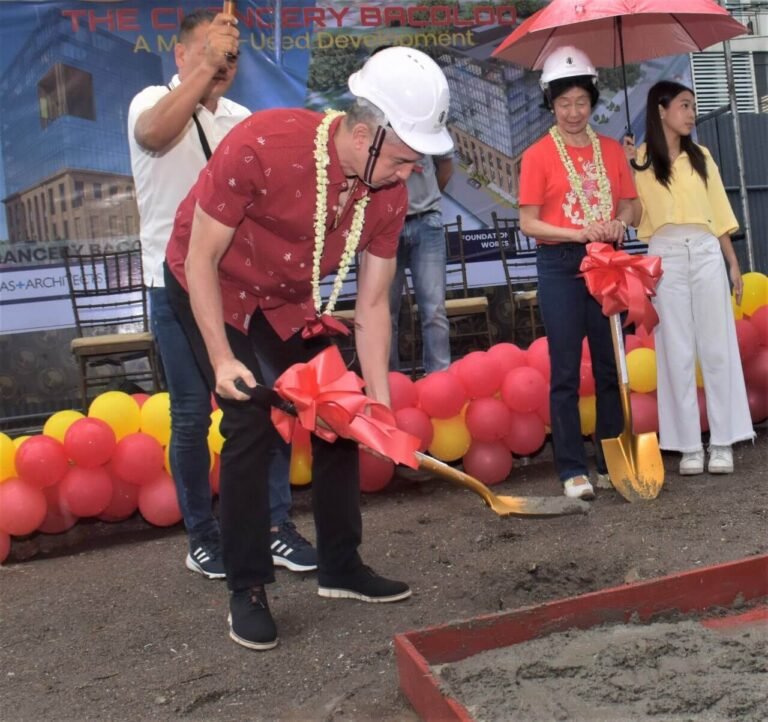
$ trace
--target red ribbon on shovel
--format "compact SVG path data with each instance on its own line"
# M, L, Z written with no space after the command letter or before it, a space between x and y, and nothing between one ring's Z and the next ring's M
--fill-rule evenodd
M419 463L415 455L421 440L397 428L393 414L384 404L371 400L361 392L365 382L353 372L347 369L337 347L330 345L307 363L291 365L275 382L275 389L281 397L293 403L298 413L295 417L275 407L271 409L271 419L283 439L288 443L292 439L296 422L326 441L333 442L339 436L353 440L397 462L418 469Z
M586 250L587 254L580 264L580 268L588 289L592 296L601 304L603 313L607 316L627 311L626 325L633 323L644 328L649 334L659 320L658 316L650 300L655 294L655 288L662 275L661 258L657 256L631 255L624 251L615 249L609 244L595 242L587 245Z

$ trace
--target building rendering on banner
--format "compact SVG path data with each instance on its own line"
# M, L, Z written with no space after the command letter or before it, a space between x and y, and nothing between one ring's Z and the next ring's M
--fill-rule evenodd
M509 27L502 26L474 33L475 44L470 47L446 47L437 59L443 68L449 83L451 94L451 117L449 125L461 161L494 192L511 201L515 201L518 193L519 164L523 151L545 133L551 124L551 115L541 107L541 93L538 83L538 74L528 72L517 66L491 58L491 52L509 32Z
M0 139L6 187L5 208L10 242L70 240L91 240L128 236L138 234L138 218L125 129L127 110L132 96L148 84L163 82L159 55L133 52L133 44L101 30L72 32L71 24L54 11L16 56L0 82L0 92L5 101L0 129Z

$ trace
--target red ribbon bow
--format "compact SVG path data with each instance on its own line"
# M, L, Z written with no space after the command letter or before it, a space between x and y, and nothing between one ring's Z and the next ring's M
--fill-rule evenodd
M350 335L350 328L343 322L328 314L309 316L305 319L306 323L301 333L303 339L309 339L316 336L327 335Z
M420 447L420 440L396 427L394 416L388 407L365 396L362 392L364 381L347 369L337 347L332 346L325 349L309 362L291 366L275 381L275 389L283 398L292 402L297 410L296 418L274 407L271 412L271 420L286 443L291 441L297 420L300 425L328 442L334 442L338 436L354 440L398 463L418 469L418 462L414 452Z
M588 289L592 296L601 304L603 313L608 316L627 311L626 325L633 323L644 328L649 334L658 321L658 316L650 300L655 294L655 288L662 275L661 258L656 256L631 255L624 251L614 249L608 243L589 243L586 248L587 254L580 264L580 268Z

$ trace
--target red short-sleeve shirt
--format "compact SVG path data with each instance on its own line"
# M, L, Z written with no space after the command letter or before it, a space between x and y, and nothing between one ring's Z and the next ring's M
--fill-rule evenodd
M224 225L235 228L233 239L219 266L225 322L241 331L247 330L254 311L259 307L283 340L300 330L314 311L311 295L311 282L314 246L314 221L317 187L314 155L316 130L324 115L300 109L276 109L256 113L240 123L224 138L178 210L167 252L167 261L174 276L188 289L184 269L195 205ZM407 189L401 183L374 190L359 182L354 190L354 200L370 194L359 248L382 258L394 258L407 206ZM335 207L340 193L352 183L343 173L332 139L328 144L327 231L321 265L321 278L337 270L352 220L353 208L351 201L334 229ZM328 130L331 138L341 119L337 118Z
M520 180L519 205L540 206L540 220L562 228L579 228L587 226L579 200L571 188L567 173L563 165L552 137L548 133L523 153ZM636 198L637 194L631 172L621 145L612 139L598 135L604 165L611 187L614 215L619 200ZM580 175L588 201L595 206L599 203L599 192L592 147L566 147L576 170Z

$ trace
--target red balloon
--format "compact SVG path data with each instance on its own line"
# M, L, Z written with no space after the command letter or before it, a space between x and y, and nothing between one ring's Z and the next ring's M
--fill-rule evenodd
M152 525L163 527L171 526L181 521L182 515L179 505L175 486L172 478L165 471L161 471L146 483L139 487L138 508L143 518Z
M398 428L419 438L422 442L419 447L419 451L425 451L432 441L434 433L434 429L428 415L421 409L413 407L398 409L395 413L396 424Z
M0 564L4 563L8 556L10 552L11 542L10 535L3 531L0 531Z
M705 432L709 430L708 416L707 414L705 390L701 388L697 388L697 399L699 408L700 422L700 429Z
M742 365L748 363L757 353L760 348L760 338L757 330L750 320L746 319L740 319L735 321L737 339Z
M412 380L404 374L399 372L389 372L390 403L390 407L394 413L402 408L417 406L418 401L418 393Z
M155 479L164 468L164 452L162 447L154 437L141 432L137 432L123 437L116 445L112 457L111 468L115 475L124 481L140 485L147 483Z
M580 368L580 383L578 392L580 396L591 396L595 394L595 382L593 374L592 366L590 362L582 362Z
M504 374L513 368L527 365L527 353L516 345L511 343L502 342L494 345L487 351L488 355L500 363Z
M458 375L466 391L468 398L472 399L492 396L499 390L501 383L506 372L498 360L483 351L474 351L464 357L458 369Z
M361 491L368 493L377 492L385 488L390 482L394 474L394 464L391 460L380 457L360 449L359 456L359 479Z
M760 347L756 354L748 363L744 364L744 377L748 388L761 389L768 392L768 347Z
M209 473L209 481L212 494L217 496L220 492L220 477L221 469L220 454L213 454L213 464Z
M106 466L112 480L112 494L109 502L102 512L97 515L99 519L106 522L116 522L124 520L128 518L134 514L138 507L139 486L123 481L110 471L109 465Z
M19 447L15 456L15 464L18 476L26 482L42 488L54 485L62 479L68 468L67 455L61 442L51 437L43 435L37 435L26 439Z
M546 439L545 423L537 412L530 413L512 413L510 425L508 432L504 438L504 443L511 452L520 456L530 456L542 447Z
M544 400L541 405L537 407L536 412L546 426L551 427L551 411L549 395L549 387L547 387L546 396Z
M768 390L760 388L747 387L747 395L751 418L754 424L764 421L768 416Z
M140 408L149 397L150 399L150 395L145 393L135 393L130 395L136 402Z
M80 517L87 517L96 516L104 511L110 503L113 493L113 484L109 471L103 466L90 468L74 466L67 473L60 483L60 499L63 508Z
M431 417L439 419L450 418L457 415L463 407L467 399L465 390L461 382L456 375L446 371L438 371L429 374L419 381L419 407Z
M658 415L658 407L656 398L650 394L633 392L630 395L633 426L633 431L637 434L649 432L658 432L659 428Z
M551 370L549 354L548 340L545 336L534 340L527 350L527 365L533 369L536 369L541 375L547 384L550 380Z
M47 502L42 489L19 478L9 478L0 485L0 529L12 536L23 536L31 533L37 529L44 520L47 510Z
M642 342L640 338L636 335L632 334L628 334L624 339L625 353L627 354L634 350L638 348L642 348Z
M544 403L547 397L547 382L535 368L521 367L508 372L502 384L501 393L503 402L513 411L525 413L534 411Z
M762 346L768 346L768 304L766 304L757 309L750 318L750 322L756 331L758 336L759 341Z
M43 492L47 501L47 512L45 518L38 528L38 531L49 534L57 534L65 532L74 526L78 522L78 517L70 512L61 502L60 493L60 485L44 488Z
M508 431L510 426L512 413L503 401L492 397L475 399L469 403L465 419L467 428L474 441L492 441L502 439Z
M68 457L77 465L86 468L90 468L104 465L110 460L116 444L116 437L112 428L103 420L91 417L85 417L74 422L67 430L64 439L64 449Z
M513 458L511 453L502 441L487 442L475 441L463 458L463 465L466 473L478 479L487 485L494 485L506 479L510 474L513 464Z

